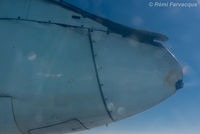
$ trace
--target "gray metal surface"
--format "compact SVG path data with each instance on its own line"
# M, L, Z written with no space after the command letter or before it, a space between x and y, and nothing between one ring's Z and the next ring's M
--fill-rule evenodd
M182 73L181 68L173 55L157 41L166 41L167 37L156 33L133 29L121 25L100 17L93 15L64 2L60 0L0 0L0 7L0 65L0 108L4 110L0 114L0 134L35 134L73 132L87 129L103 125L129 117L150 108L164 100L175 93L177 89L182 87ZM6 95L13 99L1 98Z
M12 98L8 96L1 96L0 94L0 134L21 134L21 133L16 124L15 119L13 112Z
M0 56L1 72L0 80L2 80L0 93L7 93L15 98L14 103L16 118L21 127L24 131L35 128L53 124L68 120L72 118L78 118L87 126L93 126L93 122L104 124L110 121L104 108L96 78L90 48L89 40L87 35L87 31L81 29L65 28L56 25L35 23L19 21L8 21L0 21L0 28L5 32L0 32L1 40L0 50L2 50Z
M39 128L28 131L31 133L29 134L58 134L58 130L59 132L60 133L64 133L62 134L67 133L73 131L80 131L86 129L84 125L78 120L74 119L67 121L56 124L50 125L51 126L46 126Z
M91 33L93 42L94 50L96 57L96 61L100 79L105 98L107 98L107 104L114 120L119 120L136 114L148 109L166 99L170 96L176 92L176 83L183 77L181 68L179 64L171 53L165 48L161 45L155 46L138 42L128 38L124 39L124 38L116 34L109 34L101 32L95 31Z

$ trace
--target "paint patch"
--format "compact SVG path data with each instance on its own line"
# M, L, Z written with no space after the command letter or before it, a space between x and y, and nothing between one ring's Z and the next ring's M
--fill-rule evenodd
M60 78L64 75L61 73L55 74L47 73L37 73L37 75L42 77L49 78Z
M53 76L50 74L44 74L44 77L48 78Z
M30 55L29 53L28 60L30 61L32 61L36 60L37 56L37 54L33 52L32 51Z
M114 109L114 104L111 102L107 104L108 109L109 111L113 111Z
M165 80L169 86L175 86L176 81L177 83L178 77L177 70L173 70L169 72L165 79Z
M58 78L59 78L63 76L64 75L60 73L55 76Z
M126 111L124 107L119 107L117 111L119 115L125 115L126 113Z

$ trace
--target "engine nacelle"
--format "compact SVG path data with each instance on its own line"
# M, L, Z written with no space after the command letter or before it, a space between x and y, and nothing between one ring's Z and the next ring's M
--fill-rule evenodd
M168 40L164 35L129 28L100 17L93 15L64 2L56 0L0 0L0 35L1 39L0 48L0 82L0 134L56 134L68 132L73 132L88 129L107 124L129 117L148 109L166 99L175 93L177 89L182 88L182 70L179 64L175 58L163 45L157 42Z

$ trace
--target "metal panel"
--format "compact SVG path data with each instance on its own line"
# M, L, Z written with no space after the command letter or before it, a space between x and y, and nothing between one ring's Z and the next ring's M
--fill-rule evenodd
M16 108L13 112L16 116L16 119L25 134L30 130L41 128L55 124L60 124L44 130L44 132L53 131L58 128L68 132L74 125L65 121L74 118L78 118L86 127L90 128L112 122L112 120L119 120L143 111L159 103L174 93L177 89L182 87L182 73L181 68L174 57L159 43L155 41L167 41L167 37L156 33L133 29L113 22L109 20L93 15L60 0L18 0L0 0L0 35L1 39L0 52L0 82L1 86L0 91L1 94L9 94L15 98L13 103ZM92 32L92 38L88 34L88 30ZM80 126L75 121L75 125Z
M80 26L88 27L97 29L106 30L107 28L101 24L98 23L90 19L83 17L82 15L60 5L56 2L53 2L53 0L30 0L30 7L28 12L28 16L27 19L45 21L50 21L52 22L66 24Z
M180 66L174 57L170 52L161 45L155 45L157 46L142 43L132 39L126 38L116 34L109 34L102 32L95 31L91 33L93 42L96 63L97 63L98 72L100 79L105 98L106 98L107 107L115 120L119 120L136 114L145 110L159 103L170 96L176 92L176 83L180 80L182 80L182 71Z
M53 2L52 2L45 0L29 0L30 2L30 7L28 11L28 15L26 19L36 20L45 21L49 21L57 23L73 25L80 26L83 24L81 24L79 19L73 19L72 17L73 15L77 16L81 16L80 15L64 8Z
M46 24L31 22L25 22L21 20L16 21L6 20L0 20L0 27L1 30L0 34L1 38L0 53L1 75L0 78L3 91L10 94L15 97L14 103L16 118L23 130L26 131L30 129L49 125L75 118L80 119L86 127L91 127L94 125L102 125L111 122L106 112L100 95L93 64L87 30L77 28L63 27L51 24Z
M101 24L98 23L90 19L86 18L85 18L80 14L65 8L61 6L57 3L49 0L1 0L0 3L0 18L19 18L28 20L41 21L57 23L77 26L81 26L93 28L97 29L106 30L107 28Z
M29 131L30 133L31 134L62 134L71 132L76 131L80 131L86 129L81 123L79 120L74 119L72 120L66 121L61 123L55 124L48 126L43 127L35 129Z
M12 101L10 97L4 97L0 96L0 134L22 134L18 128L17 127L13 116Z
M31 0L0 0L0 18L18 18L20 16L25 18L27 14L26 10L27 12L29 5L29 1ZM18 10L13 10L16 9Z

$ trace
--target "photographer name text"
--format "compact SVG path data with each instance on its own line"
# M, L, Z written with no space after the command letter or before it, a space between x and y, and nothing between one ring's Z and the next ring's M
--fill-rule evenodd
M149 7L164 7L179 8L194 8L199 6L199 3L197 2L185 2L179 3L181 2L177 3L179 2L149 2Z

